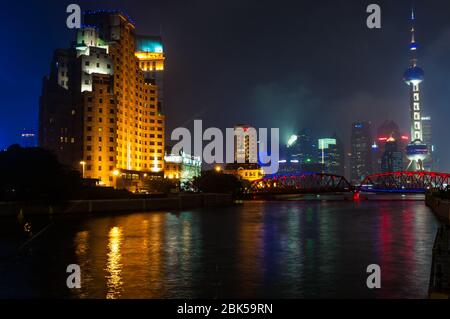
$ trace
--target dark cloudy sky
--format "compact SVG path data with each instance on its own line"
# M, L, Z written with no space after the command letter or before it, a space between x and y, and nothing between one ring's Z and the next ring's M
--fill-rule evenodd
M284 138L304 127L310 127L317 136L331 135L336 131L349 149L350 122L358 120L370 120L377 126L386 119L393 119L408 134L409 105L408 90L401 77L409 62L408 55L410 0L315 0L277 1L255 0L219 0L65 1L15 1L4 4L0 14L4 26L1 30L1 67L0 148L16 142L20 128L37 128L38 98L40 93L42 76L48 73L52 52L55 48L69 46L75 34L65 27L65 6L70 3L79 3L83 9L121 9L136 21L138 33L163 35L167 59L166 70L166 109L168 132L176 126L189 126L194 119L204 119L205 125L223 128L242 122L258 127L279 127ZM416 0L417 18L417 39L420 45L419 64L425 69L426 77L423 87L424 113L433 117L433 131L443 170L450 171L450 148L446 146L450 133L450 110L449 106L450 82L450 2L446 0ZM366 6L371 3L378 3L382 9L382 30L369 30L366 26Z

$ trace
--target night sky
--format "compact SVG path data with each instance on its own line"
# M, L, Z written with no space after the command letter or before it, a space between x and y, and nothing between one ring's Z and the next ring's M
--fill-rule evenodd
M166 104L167 132L178 126L191 126L193 119L203 119L204 126L231 127L237 123L247 123L257 127L280 127L283 139L307 126L318 136L329 136L336 132L349 151L351 122L359 120L371 120L376 128L386 119L395 120L409 136L409 104L408 89L402 80L403 73L409 65L409 21L411 1L407 0L340 0L280 1L252 0L115 1L12 1L4 4L0 14L2 23L0 57L1 67L0 148L18 141L21 128L37 129L38 103L43 75L48 73L53 49L68 47L74 39L74 31L66 28L66 6L71 3L79 3L83 9L121 9L135 20L138 34L162 34L166 53ZM446 0L416 0L417 33L419 64L425 71L425 81L422 87L424 115L432 115L434 140L441 162L441 170L450 172L450 149L448 145L450 113L449 105L450 83L450 2ZM382 30L369 30L366 26L366 6L372 2L382 6Z

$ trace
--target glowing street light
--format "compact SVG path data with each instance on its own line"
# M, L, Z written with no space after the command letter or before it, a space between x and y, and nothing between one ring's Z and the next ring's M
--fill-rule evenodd
M221 166L218 165L215 167L215 171L219 173L219 171L220 173L222 169Z
M80 164L82 167L82 177L84 180L85 176L85 169L86 163L85 161L81 161Z

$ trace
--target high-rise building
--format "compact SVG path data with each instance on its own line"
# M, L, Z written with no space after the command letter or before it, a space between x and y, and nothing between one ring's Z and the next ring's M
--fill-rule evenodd
M118 11L88 11L84 16L85 26L77 30L77 36L74 46L68 49L55 51L50 74L45 78L40 103L40 128L39 137L40 145L55 152L62 163L78 168L83 171L84 178L97 179L101 185L126 187L136 191L149 175L162 175L164 168L164 118L158 105L158 86L146 80L144 73L140 66L140 61L135 54L136 43L135 26L129 17Z
M373 141L371 131L371 122L357 122L352 124L351 143L350 169L351 171L351 181L355 182L359 182L363 180L366 176L372 174L372 143Z
M310 129L303 129L296 135L292 135L289 139L287 146L286 152L286 156L289 160L293 160L302 165L305 164L314 163L316 156L316 148L311 133Z
M386 120L377 130L377 137L376 142L377 149L373 149L374 153L379 155L374 158L374 172L380 171L381 169L382 156L386 149L386 144L389 139L393 138L397 142L398 151L402 153L403 168L408 167L409 161L406 155L406 148L409 142L409 138L406 134L402 134L398 125L394 121L390 121Z
M397 141L392 137L386 141L385 145L385 149L382 155L381 160L381 170L383 173L388 172L397 172L402 171L403 167L403 153L399 149Z
M412 9L411 18L411 39L409 48L411 53L410 66L404 74L404 81L409 86L410 92L410 118L411 140L406 149L407 156L410 162L407 169L416 170L424 170L423 163L428 155L428 150L427 145L423 143L422 110L422 103L420 85L424 79L424 71L417 64L418 61L417 56L418 45L416 41L415 26L415 13Z
M158 108L159 112L163 109L164 99L164 77L165 59L163 43L161 37L157 36L150 36L138 35L136 41L136 50L135 54L139 61L140 68L144 71L145 80L149 83L157 86Z
M318 140L319 161L322 165L324 172L343 176L345 174L344 169L344 155L342 143L341 144L340 140L335 136L331 138L322 138Z
M258 144L256 130L248 125L239 124L234 126L235 141L234 144L234 157L235 163L244 163L258 164Z
M424 161L424 169L428 171L429 171L433 170L434 148L434 146L432 140L432 121L430 116L422 116L422 125L423 143L426 144L429 152L428 156Z

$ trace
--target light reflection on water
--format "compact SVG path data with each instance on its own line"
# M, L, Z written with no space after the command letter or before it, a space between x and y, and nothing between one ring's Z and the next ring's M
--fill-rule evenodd
M108 275L106 276L108 289L106 297L108 299L116 299L121 296L122 286L123 285L122 278L122 265L121 261L122 257L121 252L122 236L122 231L120 227L112 227L109 232L108 253L108 260L106 268Z
M259 298L342 298L426 298L431 266L431 251L438 223L423 202L290 202L254 202L235 207L208 209L175 213L162 212L80 218L62 218L33 244L33 252L20 260L19 266L8 269L11 280L6 283L11 286L15 278L30 277L17 291L17 295L50 297L101 298ZM73 262L79 264L82 272L82 289L68 290L65 286L65 267ZM380 264L382 271L382 289L370 292L365 286L367 264Z

